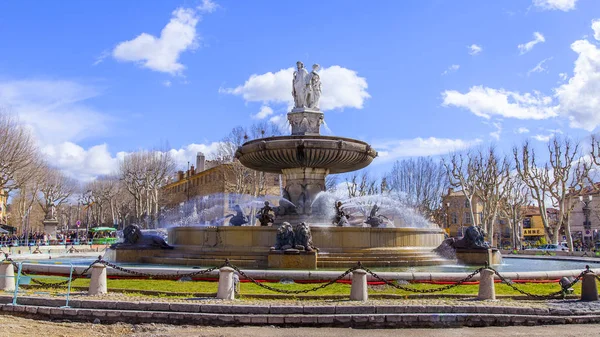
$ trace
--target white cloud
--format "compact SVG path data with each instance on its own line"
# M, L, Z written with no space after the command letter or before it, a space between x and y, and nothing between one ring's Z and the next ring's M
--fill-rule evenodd
M472 45L466 47L469 49L469 54L472 55L477 55L483 51L481 50L483 50L481 46L476 44L472 44Z
M284 134L289 134L291 131L291 126L288 121L287 119L287 115L285 114L279 114L281 115L276 115L270 118L269 121L277 126L278 129Z
M499 122L493 122L492 124L496 129L496 131L491 132L489 135L493 138L497 140L500 140L500 136L502 131L502 124Z
M342 109L347 107L361 109L363 108L364 101L371 97L367 91L368 86L365 78L358 76L357 72L349 69L335 65L324 69L320 72L322 84L322 95L320 103L320 108L325 111L336 109ZM293 103L292 94L292 80L294 68L288 68L277 71L276 73L270 72L258 75L254 74L242 85L232 88L220 88L218 92L242 96L246 102L280 103L287 104L289 108Z
M539 92L521 94L517 92L513 92L502 89L496 89L479 86L470 87L470 91L464 94L454 90L448 90L442 93L443 97L443 106L454 106L464 108L469 110L476 115L488 119L495 115L510 118L539 120L556 116L557 114L554 108L550 106L553 98L541 95Z
M539 62L535 67L531 69L527 72L527 76L530 76L531 73L540 72L547 72L548 68L544 66L546 62L552 59L552 57L548 58L547 58Z
M20 120L31 127L37 140L43 144L47 143L56 144L66 141L71 141L99 135L106 131L111 118L88 105L85 101L100 94L96 88L71 81L59 80L20 80L18 81L0 81L0 104L19 116Z
M460 67L460 65L454 64L450 66L442 73L442 75L446 75L450 73L456 72Z
M530 130L524 127L519 127L516 131L516 133L520 134L529 133L530 131Z
M518 47L519 50L521 55L526 53L530 51L536 44L545 42L545 38L542 34L538 32L534 32L533 37L534 35L534 39L524 44L519 44Z
M544 10L554 10L569 11L575 9L575 7L577 0L533 0L533 5Z
M69 176L82 181L87 181L92 180L98 176L115 173L118 168L118 159L123 157L122 153L114 157L109 153L107 144L96 145L86 150L82 147L72 142L65 142L55 145L46 145L41 147L41 151L46 157L49 163L55 166Z
M99 176L115 173L118 169L119 163L125 156L128 152L119 152L114 155L109 152L107 144L101 144L85 149L79 145L72 142L65 142L55 145L46 145L41 147L41 151L50 163L71 177L83 181L93 180ZM177 169L186 169L188 162L194 166L197 152L203 152L208 158L216 152L220 143L214 142L209 144L190 144L182 148L167 150L175 161Z
M541 142L547 142L552 138L553 134L544 135L540 134L536 134L538 135L532 136L532 138Z
M480 139L467 141L459 139L455 139L437 138L433 137L425 138L417 137L419 138L410 139L379 141L374 141L373 146L378 152L378 161L382 162L394 160L403 157L431 156L447 154L454 151L458 151L475 145L481 143Z
M559 73L559 78L562 80L560 81L565 81L568 77L567 73Z
M195 165L197 152L202 152L208 159L212 155L214 155L219 148L220 142L213 142L209 144L197 144L193 143L181 148L177 149L172 149L168 151L174 160L178 169L187 169L187 164L189 161L190 165Z
M268 106L266 105L262 105L259 111L259 112L251 116L254 119L264 119L274 113L272 109Z
M593 21L592 19L592 24L591 26L594 32L594 38L599 41L600 41L600 19L594 19Z
M170 87L172 86L172 82L169 80L167 80L163 82L163 85L166 87Z
M578 54L574 67L573 76L565 83L555 89L555 96L558 100L558 111L569 118L571 127L580 128L590 131L594 130L600 123L600 49L595 45L586 40L578 40L571 44L571 49Z
M106 50L105 50L97 57L95 61L92 65L95 66L103 62L106 58L110 56L110 51Z
M163 29L159 38L146 33L142 33L134 39L119 43L112 52L113 57L120 61L129 61L138 63L142 66L155 71L164 72L172 74L180 74L186 66L178 62L179 57L184 51L196 49L198 45L197 40L196 26L200 18L197 14L195 10L187 8L179 8L172 12L172 17L169 23Z
M197 5L197 10L204 13L211 13L217 10L220 6L214 2L210 0L202 0L202 4L198 6Z

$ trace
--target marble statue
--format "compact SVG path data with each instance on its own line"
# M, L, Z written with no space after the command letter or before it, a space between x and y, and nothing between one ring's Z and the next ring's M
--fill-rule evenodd
M319 110L319 102L321 95L321 85L320 76L316 71L321 67L317 64L313 64L312 71L308 76L306 82L306 106L311 109Z
M233 209L236 213L237 214L232 214L225 216L227 217L231 217L230 222L229 220L230 225L235 226L241 226L248 223L248 218L244 213L240 206L239 205L235 205Z
M269 224L274 222L274 218L272 214L271 213L275 211L270 205L268 201L264 201L264 207L259 210L256 216L256 217L260 222L262 227L263 226L268 226Z
M167 244L163 238L157 235L144 234L137 225L133 224L126 227L123 231L123 236L124 240L122 243L118 243L111 245L110 249L137 249L135 250L144 249L174 249L174 247Z
M293 75L293 89L292 93L294 100L294 108L302 108L306 107L306 99L307 81L308 73L304 67L304 65L301 61L297 61L297 69Z

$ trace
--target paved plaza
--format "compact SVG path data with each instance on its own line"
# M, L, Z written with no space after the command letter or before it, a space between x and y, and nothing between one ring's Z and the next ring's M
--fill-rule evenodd
M9 337L32 336L32 330L36 335L49 337L56 336L82 337L95 336L178 336L185 337L189 336L224 337L232 336L239 337L259 336L263 337L298 336L309 337L332 336L357 337L365 335L366 330L342 328L287 328L265 327L215 327L173 326L158 324L148 324L134 325L121 323L108 325L86 323L54 322L40 321L18 317L0 315L0 337ZM535 326L527 327L498 327L476 328L442 329L376 329L367 331L370 337L406 336L457 337L482 336L526 336L530 337L545 336L558 336L562 337L579 336L600 336L600 324L586 325Z

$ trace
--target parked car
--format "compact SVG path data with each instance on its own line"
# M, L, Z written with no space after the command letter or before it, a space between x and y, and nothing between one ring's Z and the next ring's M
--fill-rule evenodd
M543 252L548 251L568 251L568 247L566 247L561 244L545 244L547 245L542 245L536 248L530 248L525 250L530 251L539 251Z

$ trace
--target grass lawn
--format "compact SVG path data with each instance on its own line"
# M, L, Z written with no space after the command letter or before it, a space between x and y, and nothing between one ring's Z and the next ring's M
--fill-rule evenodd
M150 296L170 296L181 297L187 294L209 294L217 292L218 282L198 281L145 280L129 279L108 279L108 289L118 290L127 293L139 294L149 291L163 293ZM560 290L559 283L520 283L514 285L518 288L529 293L540 295L547 295ZM350 295L351 284L336 283L322 289L300 295ZM274 294L278 293L258 286L248 282L242 282L240 286L240 295L255 295ZM416 294L412 292L397 289L386 285L380 286L369 286L370 295L381 294L393 294L402 296ZM478 285L462 285L433 294L449 294L476 295L478 291ZM264 283L274 288L285 290L304 290L319 286L321 284L306 284L296 283L290 284ZM521 295L520 293L504 284L496 283L496 295ZM433 289L443 287L442 285L437 285L421 283L415 283L402 286L417 289ZM72 283L72 287L88 287L90 279L77 279ZM61 282L64 278L39 277L39 281L48 282ZM574 294L580 294L581 288L581 281L574 286ZM42 290L51 292L55 291L64 292L64 288L58 289L37 289L35 291ZM294 297L293 293L286 296Z

